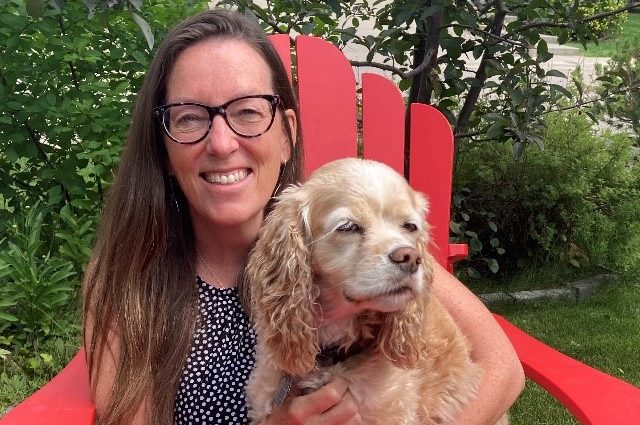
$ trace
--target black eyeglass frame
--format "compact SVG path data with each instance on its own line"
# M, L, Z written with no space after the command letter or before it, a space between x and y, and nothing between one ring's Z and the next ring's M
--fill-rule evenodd
M258 137L268 132L273 124L278 106L282 104L280 95L249 95L233 99L219 106L212 106L205 104L194 102L180 102L157 106L153 110L162 127L163 132L173 141L180 144L192 144L199 143L207 137L212 127L214 117L219 114L222 115L228 127L236 134L245 138L253 138ZM251 98L260 98L269 101L272 113L270 123L264 131L255 135L245 135L234 129L227 117L226 108L231 104L237 101ZM179 141L170 134L167 128L164 117L164 112L173 106L198 106L206 109L209 115L209 124L207 130L202 137L194 141L188 142Z

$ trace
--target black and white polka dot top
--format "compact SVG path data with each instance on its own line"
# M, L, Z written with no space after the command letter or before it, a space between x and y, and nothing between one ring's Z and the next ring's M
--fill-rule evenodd
M247 317L242 308L235 288L222 289L213 287L197 277L200 316L191 348L175 399L174 410L175 425L192 424L248 424L245 386L254 365L255 334Z

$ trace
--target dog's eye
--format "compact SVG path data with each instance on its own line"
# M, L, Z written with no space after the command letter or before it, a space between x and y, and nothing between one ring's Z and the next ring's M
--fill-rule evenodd
M363 233L363 229L357 223L350 221L345 221L345 222L339 225L336 229L337 231L344 232L348 232Z
M417 225L413 223L409 222L407 222L402 225L402 228L410 232L416 232L418 229Z

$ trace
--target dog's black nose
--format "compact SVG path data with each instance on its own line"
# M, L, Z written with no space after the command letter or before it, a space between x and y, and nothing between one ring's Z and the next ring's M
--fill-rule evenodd
M407 273L412 273L416 272L418 268L421 263L421 258L418 252L415 248L411 247L401 247L392 251L389 255L390 260L394 263L403 271Z

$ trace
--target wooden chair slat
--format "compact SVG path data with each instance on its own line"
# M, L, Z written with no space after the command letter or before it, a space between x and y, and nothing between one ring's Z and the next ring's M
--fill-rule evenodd
M451 128L445 117L436 109L430 106L421 104L412 104L410 111L411 115L409 175L409 181L413 188L427 195L431 206L428 221L431 226L431 251L439 263L446 267L448 261L449 247L449 225L452 179L453 153L453 137Z
M291 47L291 37L287 34L276 34L269 36L269 42L271 42L278 54L288 75L290 81L292 81L292 72Z
M346 157L355 157L357 152L356 89L355 78L351 67L339 49L321 39L308 36L297 36L296 47L298 74L298 91L305 148L306 173L310 173L322 165L333 160Z
M399 91L393 82L383 76L365 72L362 76L362 114L363 124L362 128L363 150L363 157L385 163L404 176L404 127L405 106Z

